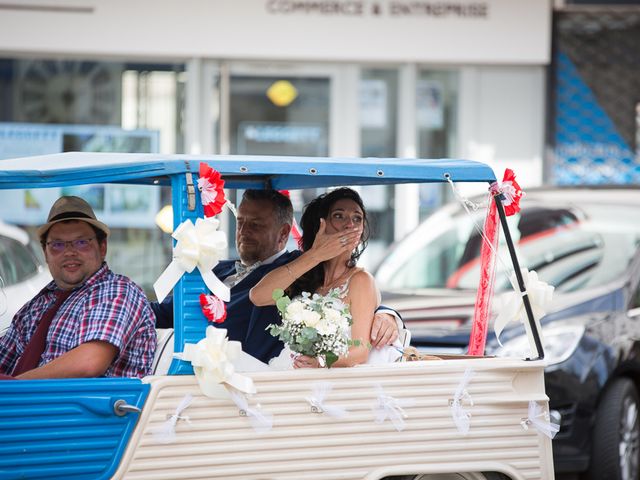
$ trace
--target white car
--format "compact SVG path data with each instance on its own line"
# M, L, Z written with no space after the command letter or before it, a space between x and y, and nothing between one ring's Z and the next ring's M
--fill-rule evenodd
M27 232L17 227L0 222L0 335L4 334L16 312L42 288L52 279L37 245L31 241Z

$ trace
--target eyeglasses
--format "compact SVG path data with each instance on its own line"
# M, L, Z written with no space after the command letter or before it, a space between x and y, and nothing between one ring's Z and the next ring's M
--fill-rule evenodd
M88 251L90 247L90 243L95 237L83 239L78 239L70 241L60 241L58 240L46 242L47 248L48 246L53 253L61 253L66 250L67 246L71 246L75 250L79 251L84 252Z

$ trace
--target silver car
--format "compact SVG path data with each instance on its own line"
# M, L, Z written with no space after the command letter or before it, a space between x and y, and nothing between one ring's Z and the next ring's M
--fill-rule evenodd
M4 334L16 312L42 288L50 281L51 277L44 261L40 247L31 241L26 231L0 221L0 335Z

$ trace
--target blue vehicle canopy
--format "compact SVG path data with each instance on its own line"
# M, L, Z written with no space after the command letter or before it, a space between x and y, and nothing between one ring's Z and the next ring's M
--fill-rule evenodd
M197 172L200 162L205 162L222 174L227 188L262 188L287 189L314 188L347 185L360 185L446 182L449 176L454 182L492 182L496 180L495 175L491 168L483 163L465 160L437 159L331 158L319 157L251 156L134 154L122 153L89 153L72 152L6 160L1 161L0 180L0 189L35 188L97 183L169 184L169 176L182 173Z

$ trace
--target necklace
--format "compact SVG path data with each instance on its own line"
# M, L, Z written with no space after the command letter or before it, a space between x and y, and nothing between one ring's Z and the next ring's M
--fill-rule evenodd
M329 291L337 286L340 286L340 282L344 280L353 269L353 267L347 267L340 275L336 277L328 283L322 286L320 289L321 292L325 293Z

